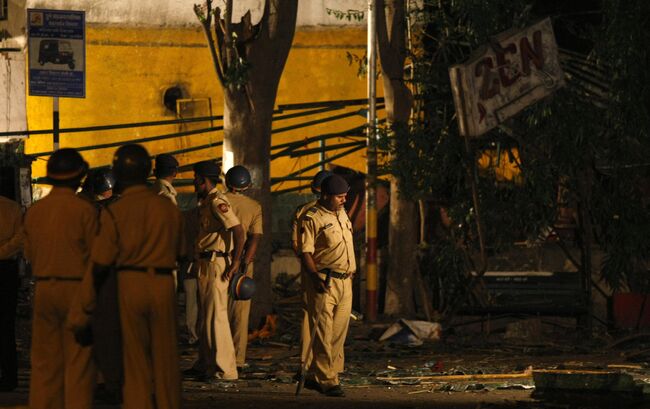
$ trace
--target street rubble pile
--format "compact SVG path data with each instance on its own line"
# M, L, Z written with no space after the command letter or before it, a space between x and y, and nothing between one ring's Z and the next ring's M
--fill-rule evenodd
M585 343L574 333L563 328L545 338L543 332L544 323L537 318L520 320L501 328L493 327L490 334L463 332L453 327L445 329L439 323L401 319L371 324L364 323L360 313L354 311L346 344L346 367L340 378L345 388L381 388L396 389L405 394L440 393L485 393L501 390L525 390L539 396L561 392L584 394L603 393L637 397L645 402L650 399L650 333L639 330L613 337L604 335ZM191 381L184 381L185 391L232 392L245 388L262 388L265 384L280 385L295 384L295 375L300 365L300 328L302 317L300 285L296 277L280 274L275 283L276 302L274 314L267 316L265 322L249 336L249 361L243 369L237 382L226 381L209 384ZM30 285L21 288L18 311L18 341L21 367L27 368L29 360L30 306L32 297ZM196 346L182 345L181 350L182 368L190 367L196 356ZM26 384L29 373L20 373L21 382Z

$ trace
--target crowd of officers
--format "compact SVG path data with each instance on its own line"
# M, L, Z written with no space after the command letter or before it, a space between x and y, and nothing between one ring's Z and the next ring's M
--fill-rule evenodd
M146 184L151 171L151 159L144 147L132 143L118 148L114 155L111 169L88 170L88 165L77 151L66 147L53 153L47 164L47 179L53 190L22 214L19 204L0 196L0 391L12 391L17 385L15 322L18 285L18 257L22 255L29 262L35 284L33 303L29 404L31 409L90 409L99 384L106 399L129 409L173 409L181 407L181 376L206 382L237 379L246 359L254 256L263 233L261 204L243 193L252 183L250 173L242 166L234 166L225 175L227 192L221 190L221 169L216 161L203 161L193 165L197 207L182 213L177 207L176 192L172 184L180 166L174 157L163 153L155 158L155 185ZM344 366L344 345L350 317L352 300L352 276L356 270L351 223L343 207L349 187L344 178L323 170L314 177L311 190L320 198L297 208L293 220L291 245L301 261L301 281L304 295L301 359L305 386L329 396L344 396L338 377ZM188 344L198 344L198 360L181 374L179 366L176 289L177 271L183 270Z

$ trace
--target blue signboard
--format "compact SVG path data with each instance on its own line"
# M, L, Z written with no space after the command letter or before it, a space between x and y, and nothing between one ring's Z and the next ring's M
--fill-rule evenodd
M29 95L36 96L74 97L85 98L85 13L81 11L57 10L27 9L29 72Z

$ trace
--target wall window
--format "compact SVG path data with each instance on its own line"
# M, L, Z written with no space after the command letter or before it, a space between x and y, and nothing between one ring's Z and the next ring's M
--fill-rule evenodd
M7 20L8 16L8 1L10 0L0 0L0 20Z

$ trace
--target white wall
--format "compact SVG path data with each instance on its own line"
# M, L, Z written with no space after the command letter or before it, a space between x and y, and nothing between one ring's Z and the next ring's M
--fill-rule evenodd
M45 8L54 9L85 10L87 22L105 24L146 25L154 26L179 25L199 25L192 9L195 3L203 3L199 0L28 0L26 5L30 8ZM299 7L298 26L332 25L336 26L345 25L361 25L365 22L341 20L327 14L327 9L344 10L364 10L367 6L367 0L299 0ZM257 22L261 17L264 0L234 0L233 21L237 22L250 8L253 21ZM224 0L216 0L212 3L216 6Z
M27 129L26 116L25 58L23 52L12 52L10 53L0 53L0 132L15 131L21 131ZM18 137L0 137L0 143L2 143Z
M0 132L26 130L26 107L25 58L24 49L26 42L26 38L24 30L26 18L25 13L25 0L8 0L8 19L0 21L0 32L4 34L2 37L10 36L0 40ZM17 137L0 137L0 143ZM20 51L9 51L17 48Z

